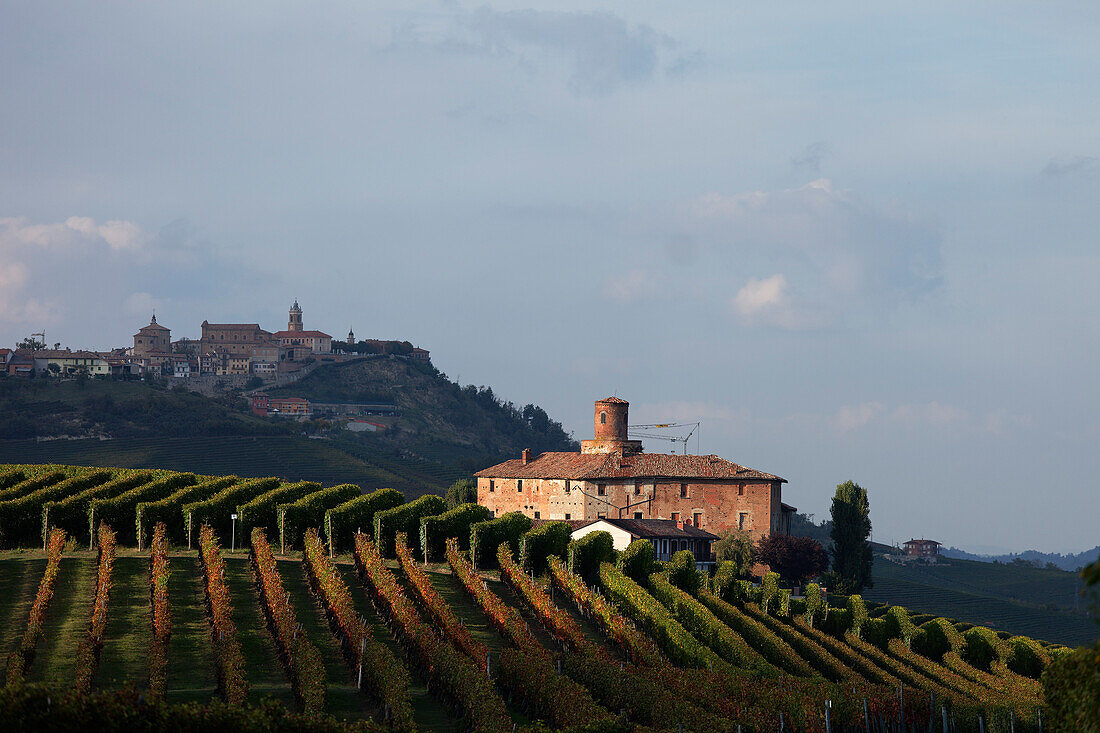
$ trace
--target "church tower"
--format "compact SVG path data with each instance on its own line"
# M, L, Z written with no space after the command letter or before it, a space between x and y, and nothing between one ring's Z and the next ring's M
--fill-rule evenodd
M295 332L299 332L303 330L302 311L298 304L296 298L289 312L288 331Z
M349 331L347 339L347 343L351 344L355 344L355 339L353 330L349 327Z

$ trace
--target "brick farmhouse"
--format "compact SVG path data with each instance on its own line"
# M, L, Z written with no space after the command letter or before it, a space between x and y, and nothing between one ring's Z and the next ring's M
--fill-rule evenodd
M595 402L594 439L582 441L581 452L546 452L534 457L527 449L519 459L509 460L477 472L478 501L496 515L517 510L535 519L592 520L603 518L672 520L717 534L730 529L748 530L754 542L769 533L789 533L790 517L796 510L782 503L782 478L733 463L713 455L681 455L643 452L641 442L628 439L628 402L614 397Z

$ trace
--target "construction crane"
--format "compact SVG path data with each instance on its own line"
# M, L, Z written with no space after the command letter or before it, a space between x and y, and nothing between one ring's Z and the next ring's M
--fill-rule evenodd
M698 435L701 421L687 423L663 423L630 425L629 435L631 439L663 440L683 444L683 454L686 455L689 440L695 435L698 449ZM672 435L647 431L670 429L691 428L685 435Z

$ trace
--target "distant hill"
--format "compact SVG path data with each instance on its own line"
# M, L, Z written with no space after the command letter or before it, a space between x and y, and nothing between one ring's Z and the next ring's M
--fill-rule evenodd
M953 547L943 550L942 554L948 557L988 563L1015 563L1021 561L1044 568L1048 563L1067 571L1077 571L1100 558L1100 545L1088 550L1074 554L1045 553L1034 550L1028 550L1018 554L984 555L971 553L961 549Z
M384 403L397 405L400 413L394 429L378 434L361 434L369 444L388 446L403 454L441 463L458 465L472 472L505 458L516 457L526 447L534 452L579 450L579 445L538 406L529 404L521 408L497 397L489 387L460 386L448 379L429 363L390 357L378 357L321 366L297 383L265 391L273 395L301 397L316 402Z
M278 476L289 480L307 478L328 483L355 483L366 489L389 486L413 496L426 492L440 493L457 479L529 447L536 451L578 449L560 425L533 404L520 409L497 398L489 388L459 387L429 365L402 359L384 357L321 367L301 382L273 393L297 395L324 402L384 402L396 404L401 412L392 429L381 434L353 433L317 421L306 423L251 415L238 391L211 398L187 390L185 382L162 383L92 379L62 381L0 377L0 461L167 468L215 475Z
M1050 570L1027 565L1000 565L957 559L931 564L913 564L901 565L876 556L873 568L874 587L861 593L866 600L905 606L912 611L939 615L1008 632L1073 646L1090 643L1100 638L1100 626L1086 614L1087 599L1078 594L1082 584L1076 574L1060 570Z

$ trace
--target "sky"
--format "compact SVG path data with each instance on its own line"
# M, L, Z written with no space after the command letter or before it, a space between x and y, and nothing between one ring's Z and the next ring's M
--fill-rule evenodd
M1100 480L1100 287L1100 6L1091 3L531 2L41 2L0 0L0 344L10 345L44 328L49 344L100 349L128 344L153 311L174 337L199 337L201 322L256 322L276 331L296 297L309 329L411 341L431 351L435 366L462 384L486 385L515 404L539 403L579 439L591 436L592 400L614 394L629 400L633 422L702 421L696 449L787 478L783 501L824 519L835 485L851 478L869 490L875 540L890 543L924 536L974 551L1080 551L1100 543L1096 520ZM675 443L648 441L647 450L673 450Z

